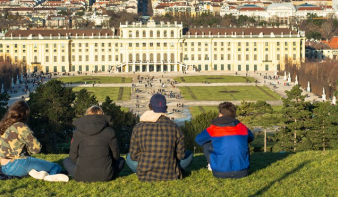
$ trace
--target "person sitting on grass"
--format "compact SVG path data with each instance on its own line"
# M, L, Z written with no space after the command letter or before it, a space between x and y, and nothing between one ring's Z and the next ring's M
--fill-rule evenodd
M137 174L139 180L144 181L150 181L173 180L182 178L182 170L186 169L192 161L193 157L193 153L190 151L185 151L184 135L179 126L165 116L167 110L166 99L162 94L154 94L150 100L149 109L151 110L145 112L140 118L140 122L134 128L132 134L130 145L130 152L127 156L126 160L128 165L133 172Z
M77 181L88 182L107 181L111 180L117 176L124 166L125 162L124 158L120 157L120 152L117 139L114 130L110 127L109 123L111 119L111 116L105 115L101 107L95 105L88 108L84 116L74 121L73 124L76 128L75 132L74 132L69 154L69 157L65 158L63 162L64 166L70 175Z
M220 178L241 178L248 175L249 167L250 163L249 158L250 157L248 144L254 139L252 132L243 124L236 119L236 106L230 102L224 102L219 104L218 108L219 110L219 117L213 120L210 126L197 135L195 140L199 145L203 146L205 156L208 163L208 169L211 170L214 176Z
M34 137L33 132L26 124L30 111L28 104L23 100L19 100L12 104L0 122L0 153L2 172L8 176L16 176L21 177L29 175L37 179L42 179L46 181L60 181L67 182L69 179L67 175L59 174L61 172L61 168L59 164L54 163L32 157L29 155L39 153L41 149L41 143Z

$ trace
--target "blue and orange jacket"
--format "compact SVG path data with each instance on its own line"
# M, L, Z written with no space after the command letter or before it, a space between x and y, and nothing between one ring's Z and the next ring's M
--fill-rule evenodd
M243 124L236 119L227 116L223 116L215 119L211 122L211 126L204 130L199 134L197 136L195 140L199 145L203 145L208 142L212 142L213 149L210 154L210 165L213 172L218 172L223 173L240 171L248 169L250 164L249 157L249 152L248 143L253 141L254 137L251 131Z

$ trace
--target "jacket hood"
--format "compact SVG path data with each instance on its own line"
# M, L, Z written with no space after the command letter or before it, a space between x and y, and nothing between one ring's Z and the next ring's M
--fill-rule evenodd
M99 133L105 128L109 126L109 123L111 119L111 116L105 115L100 115L97 114L93 115L86 115L74 121L73 124L77 129L78 130L86 135L94 135Z
M236 119L228 116L222 116L217 118L213 120L212 120L211 124L213 125L220 126L235 126L240 122Z
M140 118L140 122L157 122L158 119L163 115L165 115L165 113L158 113L151 110L150 111L146 111L145 114L144 112Z

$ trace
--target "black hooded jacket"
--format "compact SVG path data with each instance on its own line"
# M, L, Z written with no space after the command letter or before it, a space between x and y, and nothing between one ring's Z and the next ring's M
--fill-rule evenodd
M71 159L76 165L75 173L73 178L77 181L89 182L102 181L107 181L113 179L113 163L119 159L120 153L114 130L109 126L110 116L104 115L86 115L74 121L73 124L77 127L74 133L69 155Z

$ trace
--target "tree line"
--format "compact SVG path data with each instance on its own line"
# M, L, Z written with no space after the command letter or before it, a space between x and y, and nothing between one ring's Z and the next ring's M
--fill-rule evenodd
M302 30L306 32L306 37L309 39L313 38L318 40L325 39L330 39L338 33L338 20L332 16L324 17L320 17L319 18L317 14L308 14L306 20L303 20L298 23L297 24L300 30Z
M319 96L321 96L323 92L323 87L325 90L326 98L328 99L332 98L333 95L338 96L337 88L338 82L338 67L337 62L331 61L324 61L319 63L317 62L306 62L299 66L291 64L285 64L285 70L291 73L292 79L294 82L296 74L298 79L300 86L306 89L309 81L310 83L311 92Z
M12 78L14 83L17 83L18 75L20 78L21 74L25 75L26 73L26 65L21 62L20 61L13 64L12 58L10 56L6 56L2 57L1 55L0 60L0 91L1 89L3 84L4 90L12 89Z

